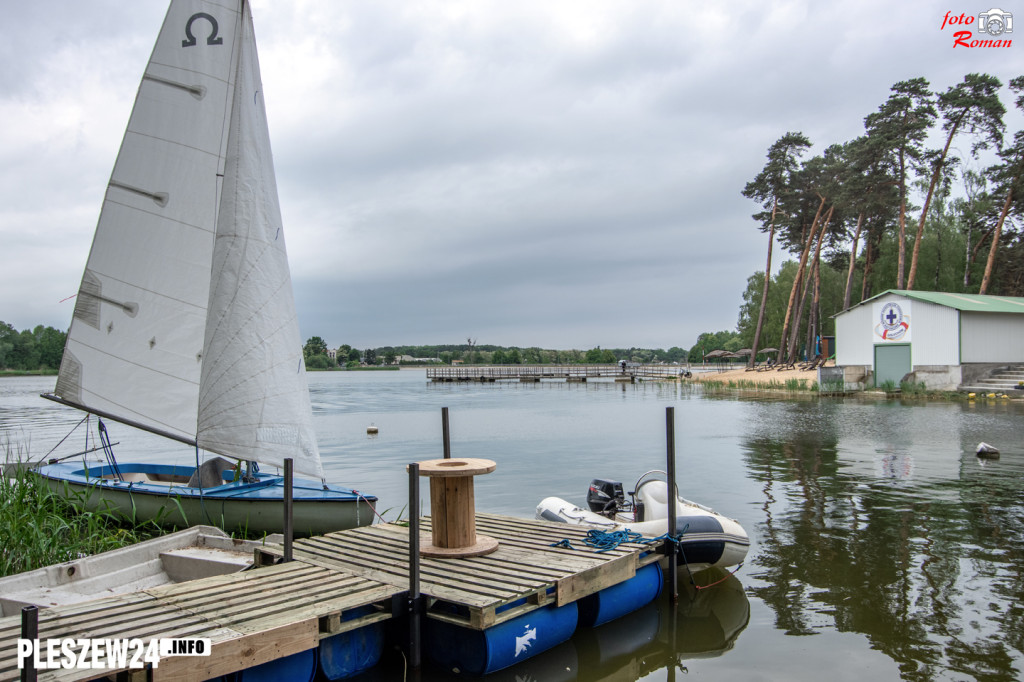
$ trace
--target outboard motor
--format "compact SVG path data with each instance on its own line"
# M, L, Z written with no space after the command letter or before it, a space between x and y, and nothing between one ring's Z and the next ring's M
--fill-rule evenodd
M622 482L599 479L593 479L590 485L587 496L587 502L591 511L611 517L621 508L625 506L625 497Z

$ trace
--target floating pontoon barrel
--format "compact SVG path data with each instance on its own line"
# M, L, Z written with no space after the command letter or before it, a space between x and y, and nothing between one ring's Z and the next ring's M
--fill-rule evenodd
M382 623L374 623L350 631L341 633L322 639L319 646L319 660L320 668L326 678L332 681L343 680L370 669L378 663L383 651L384 634ZM342 622L353 620L373 612L373 608L368 606L348 612L342 617Z
M579 623L583 626L598 626L623 616L653 601L660 593L664 581L661 568L658 563L652 563L638 570L633 578L601 590L580 600L579 605Z
M482 675L497 671L532 657L568 640L576 628L578 617L576 602L559 607L552 605L532 611L484 630L471 629L434 619L426 619L424 649L435 663L447 670L473 675Z

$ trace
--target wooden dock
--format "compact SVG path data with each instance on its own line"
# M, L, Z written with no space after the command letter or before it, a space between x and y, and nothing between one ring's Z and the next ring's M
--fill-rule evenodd
M585 382L589 379L610 379L632 383L639 379L665 380L678 378L689 370L685 365L643 365L629 364L624 368L619 364L571 364L567 365L508 365L428 367L425 372L428 379L434 382L473 381L482 382L508 381L535 382L543 380L561 380L571 382Z
M284 550L272 544L257 550L257 567L247 571L145 590L75 605L45 609L39 611L39 640L68 638L151 639L185 637L211 638L211 656L165 658L151 671L153 680L195 680L229 673L316 647L321 638L393 617L392 598L408 594L408 526L383 524L294 541L292 563L277 563ZM566 604L633 577L637 569L658 559L657 544L624 544L609 552L599 552L583 544L588 528L486 514L476 514L477 529L500 541L499 550L486 556L456 559L421 559L421 593L428 599L426 616L481 630L542 606ZM16 641L20 635L20 616L0 619L0 680L19 680ZM39 680L84 680L107 676L118 670L40 670ZM372 612L344 621L346 613L372 605ZM551 546L568 539L573 548ZM421 522L429 534L429 516Z

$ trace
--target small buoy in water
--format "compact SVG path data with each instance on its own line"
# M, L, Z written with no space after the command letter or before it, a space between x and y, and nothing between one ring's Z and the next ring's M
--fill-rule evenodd
M998 449L984 442L977 444L976 453L978 457L996 459L994 458L999 458L1000 452Z
M989 398L995 398L997 394L993 393L988 393L987 396Z
M976 393L972 392L970 392L967 397L970 399L972 399L976 398Z
M379 428L372 424L371 425L367 427L367 433L370 434L376 434L378 433L378 429Z

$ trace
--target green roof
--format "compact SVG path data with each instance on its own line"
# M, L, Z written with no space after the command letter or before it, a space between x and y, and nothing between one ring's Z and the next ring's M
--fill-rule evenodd
M963 311L973 312L1024 313L1024 297L1013 297L1001 296L905 290L889 290L861 302L860 306L887 294L896 294L913 300L917 300L948 307Z

